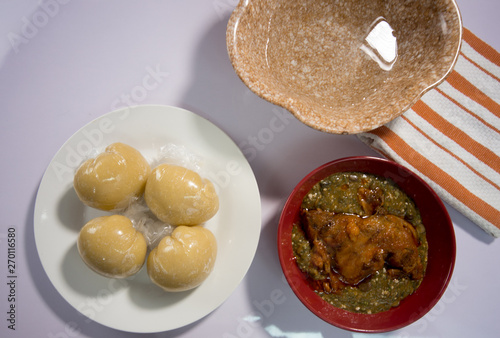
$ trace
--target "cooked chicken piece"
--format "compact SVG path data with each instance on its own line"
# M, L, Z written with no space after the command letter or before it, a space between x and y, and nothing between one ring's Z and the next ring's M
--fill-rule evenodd
M384 194L383 190L377 187L373 189L363 188L365 187L359 187L357 194L358 200L366 216L375 214L384 203Z
M331 212L319 210L303 210L302 221L305 232L312 245L312 264L329 274L331 281L340 278L345 284L356 285L375 272L386 266L391 269L396 269L413 279L420 279L423 275L423 266L418 251L418 240L416 232L412 225L401 218L393 215L374 215L363 218L357 215L335 214ZM338 286L338 282L331 286L333 292Z

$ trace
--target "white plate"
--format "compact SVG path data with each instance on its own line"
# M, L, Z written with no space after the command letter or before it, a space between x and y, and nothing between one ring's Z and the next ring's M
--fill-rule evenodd
M186 110L165 106L136 106L112 112L93 121L74 134L55 155L44 175L37 195L34 218L34 230L37 249L44 269L56 289L70 304L87 317L106 326L129 332L157 332L175 329L194 322L210 313L226 300L245 276L255 255L261 228L261 208L258 187L250 166L240 150L225 133L208 121ZM74 172L84 159L94 155L112 142L123 142L136 148L149 160L153 162L159 149L166 145L176 145L199 160L196 165L201 175L210 178L218 191L220 202L219 212L204 225L215 233L218 244L218 254L213 272L204 283L194 290L180 293L166 293L149 280L145 267L135 276L121 280L101 277L85 266L77 252L76 241L80 228L91 218L105 213L84 206L78 199L72 185Z

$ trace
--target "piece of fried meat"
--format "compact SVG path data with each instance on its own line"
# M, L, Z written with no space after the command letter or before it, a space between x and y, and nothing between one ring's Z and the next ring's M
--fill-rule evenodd
M418 251L419 242L416 231L412 225L398 216L377 214L366 217L347 214L338 214L317 209L318 210L303 210L301 215L303 228L312 247L311 263L329 274L331 282L340 279L344 284L356 285L372 274L386 266L390 275L397 276L405 275L416 280L423 277L424 269ZM339 282L329 286L327 291L334 291L339 288Z

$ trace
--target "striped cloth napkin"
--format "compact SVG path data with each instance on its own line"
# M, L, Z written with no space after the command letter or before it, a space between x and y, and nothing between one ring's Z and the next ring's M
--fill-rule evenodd
M370 132L357 134L361 140L384 156L409 168L418 174L450 205L459 211L492 236L500 238L500 54L468 30L464 29L461 52L454 70L442 84L425 94L410 110L391 122Z

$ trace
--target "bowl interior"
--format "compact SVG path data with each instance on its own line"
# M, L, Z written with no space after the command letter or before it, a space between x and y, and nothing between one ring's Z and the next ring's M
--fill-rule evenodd
M285 205L280 219L278 233L278 249L281 266L289 284L294 292L304 305L320 318L331 324L344 329L361 332L383 332L397 329L410 324L425 315L438 301L444 292L451 278L455 261L456 248L454 230L446 208L432 189L416 175L403 167L391 161L370 157L352 157L338 160L328 163L316 169L309 174L298 184L289 197ZM332 174L346 171L356 171L374 174L392 179L403 191L413 199L420 211L425 228L429 247L428 252L428 264L425 276L420 286L415 293L405 298L399 306L384 312L369 315L353 313L334 307L319 297L309 285L305 274L301 272L296 264L292 248L292 225L299 220L299 210L303 199L315 183Z
M333 133L355 133L372 129L389 121L411 107L424 92L442 81L454 66L460 48L462 31L460 15L454 0L429 0L411 1L389 0L358 1L354 0L322 1L249 0L240 2L229 21L227 35L228 51L235 70L247 86L260 96L291 111L298 119L314 128Z

